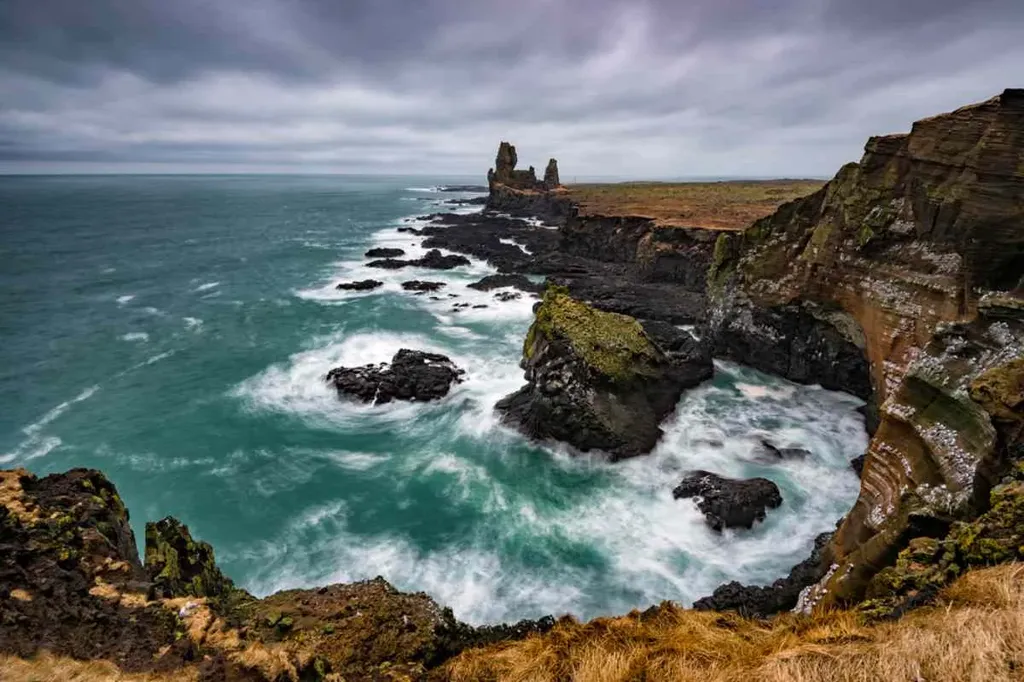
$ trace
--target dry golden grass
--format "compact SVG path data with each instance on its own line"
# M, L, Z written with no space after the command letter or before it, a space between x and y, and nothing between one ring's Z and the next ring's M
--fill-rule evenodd
M961 682L999 682L1024 679L1024 564L1012 564L971 573L945 591L938 605L916 611L898 621L866 624L853 612L838 612L805 617L787 614L768 621L746 620L733 615L690 611L666 606L653 618L641 620L637 614L582 624L562 623L542 637L466 652L447 665L446 671L452 682L488 681L507 682L625 682L633 679L648 682L784 682Z
M198 682L199 676L196 670L179 670L172 673L157 674L131 674L123 672L111 663L104 661L79 661L69 658L42 654L28 660L0 654L0 682Z
M660 225L668 227L696 227L728 230L743 229L756 220L771 214L782 204L817 191L825 184L821 180L770 180L766 181L740 181L701 183L659 183L649 182L572 185L568 187L569 194L580 207L581 215L641 216L653 219Z

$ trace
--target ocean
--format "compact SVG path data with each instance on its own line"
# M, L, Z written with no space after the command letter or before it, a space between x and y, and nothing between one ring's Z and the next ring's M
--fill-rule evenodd
M482 262L451 271L368 269L363 253L374 246L398 246L414 257L424 252L417 238L396 228L417 225L416 216L453 208L440 202L464 195L436 192L437 185L480 182L475 178L352 176L0 176L0 466L44 474L79 467L98 467L119 487L140 544L145 522L173 514L214 547L220 565L238 584L260 596L282 589L383 576L401 590L426 592L473 624L568 613L585 618L643 608L669 598L687 605L727 580L768 584L806 556L817 534L831 529L856 499L859 483L848 462L868 445L858 398L785 381L720 361L713 381L685 394L654 454L616 464L530 443L495 419L493 403L523 384L519 360L534 300L501 301L465 286L494 270ZM441 402L370 407L343 402L321 380L332 367L386 361L402 347L446 353L466 372L466 380ZM781 487L784 503L751 531L711 532L691 501L673 500L671 492L686 471L699 468L731 476L767 476ZM764 436L780 446L807 448L812 456L769 465L757 457ZM412 278L447 282L441 301L404 292L399 284ZM338 281L379 278L386 286L371 292L337 291ZM488 306L453 311L453 301Z

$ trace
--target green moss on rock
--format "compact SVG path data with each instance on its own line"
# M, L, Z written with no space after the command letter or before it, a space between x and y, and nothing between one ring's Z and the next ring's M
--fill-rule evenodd
M224 597L236 590L232 581L222 574L216 564L212 547L208 543L195 541L186 526L172 517L168 517L156 523L147 523L145 537L145 567L153 583L156 594L166 597L190 596L197 597Z
M660 354L646 335L638 321L628 316L600 311L570 297L564 287L553 286L548 288L524 343L524 356L529 360L535 351L539 334L549 341L565 341L590 369L616 382L625 382L639 377L655 375L650 364L658 360Z

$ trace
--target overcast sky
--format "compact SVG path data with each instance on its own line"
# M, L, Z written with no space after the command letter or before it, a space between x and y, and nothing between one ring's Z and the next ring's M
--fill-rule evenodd
M905 131L915 119L993 96L1005 88L1024 85L1024 0L188 0L0 0L0 171L225 171L463 173L483 175L502 138L517 144L521 163L542 168L549 155L559 158L563 179L600 174L635 177L736 176L831 176L843 162L858 159L869 134Z

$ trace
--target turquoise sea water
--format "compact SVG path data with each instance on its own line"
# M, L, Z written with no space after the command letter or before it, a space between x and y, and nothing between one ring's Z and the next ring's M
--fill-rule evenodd
M254 593L382 575L403 590L424 590L471 622L491 622L567 612L588 618L672 599L688 603L729 579L767 584L805 556L816 533L830 529L856 498L858 483L847 462L867 446L857 398L797 385L721 363L714 381L686 395L655 454L615 465L537 447L496 423L492 404L522 384L519 348L532 316L530 299L502 303L464 286L493 270L479 261L463 271L377 271L363 267L365 249L386 244L421 253L417 238L394 229L455 195L429 191L437 184L475 182L473 178L198 176L0 177L0 465L47 473L78 466L99 467L119 486L139 539L145 521L175 514L214 546L224 571ZM467 381L440 403L369 408L340 402L319 380L331 367L387 360L401 347L443 351L467 371ZM699 467L730 475L766 475L782 487L785 504L753 531L712 533L691 503L670 498L683 471ZM454 313L451 300L435 301L401 291L400 282L414 278L446 281L459 300L489 307ZM814 457L771 466L756 461L757 439L768 435L780 446L806 447ZM367 277L385 280L385 288L369 293L337 292L334 283Z

